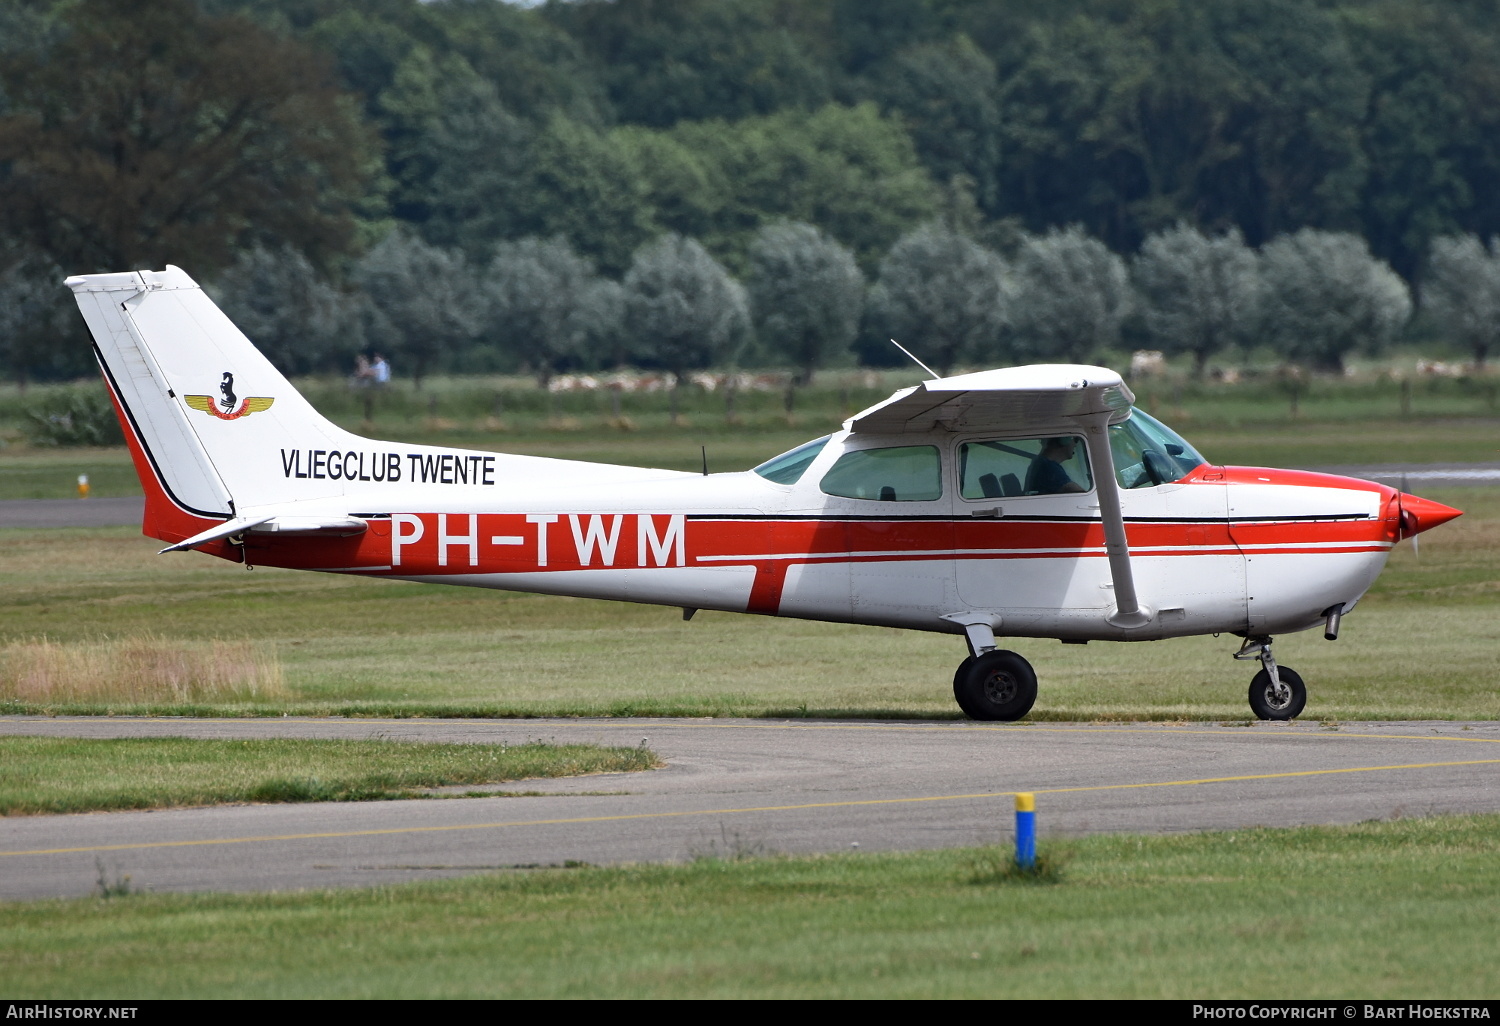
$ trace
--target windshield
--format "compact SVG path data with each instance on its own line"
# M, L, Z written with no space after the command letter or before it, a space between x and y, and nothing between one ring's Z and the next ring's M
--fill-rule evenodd
M1178 481L1196 467L1207 462L1183 438L1149 415L1136 408L1125 422L1109 427L1109 438L1118 481L1122 488L1143 488Z
M822 450L832 435L826 435L820 438L805 443L754 468L754 472L775 483L787 485L796 483Z

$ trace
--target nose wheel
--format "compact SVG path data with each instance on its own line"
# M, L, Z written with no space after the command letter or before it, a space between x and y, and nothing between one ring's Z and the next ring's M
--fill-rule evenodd
M1249 703L1258 718L1265 720L1292 720L1302 712L1306 703L1306 689L1299 674L1287 667L1279 667L1280 690L1272 681L1267 671L1263 670L1256 674L1252 681L1249 692Z
M1017 653L1003 650L992 650L966 659L955 672L954 695L960 707L972 719L987 721L1013 721L1022 718L1033 706L1037 693L1037 678L1031 665Z
M1301 714L1306 704L1306 689L1301 676L1288 667L1278 666L1271 651L1271 637L1248 637L1239 652L1233 657L1240 660L1259 659L1263 668L1253 678L1249 691L1249 703L1256 716L1263 720L1291 720Z

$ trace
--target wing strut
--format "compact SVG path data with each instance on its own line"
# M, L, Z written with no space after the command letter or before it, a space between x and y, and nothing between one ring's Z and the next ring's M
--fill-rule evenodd
M1153 612L1139 602L1134 582L1119 493L1108 433L1110 413L1106 412L1090 417L1087 428L1088 436L1087 454L1099 504L1116 605L1115 611L1107 617L1108 622L1117 627L1130 628L1143 626L1152 620Z

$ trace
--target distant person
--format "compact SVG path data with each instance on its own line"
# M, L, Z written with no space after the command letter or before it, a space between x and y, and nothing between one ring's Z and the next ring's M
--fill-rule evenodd
M384 387L390 382L391 374L390 366L382 354L376 353L371 364L371 372L374 384L378 387Z
M1081 493L1086 489L1072 479L1062 464L1072 459L1076 449L1077 439L1073 437L1057 437L1046 439L1040 452L1033 460L1028 470L1025 490L1027 494Z
M372 383L374 373L369 360L362 352L356 355L354 375L352 381L356 388L366 387Z

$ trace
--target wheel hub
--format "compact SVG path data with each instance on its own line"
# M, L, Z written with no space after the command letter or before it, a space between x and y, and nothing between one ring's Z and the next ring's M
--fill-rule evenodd
M1265 699L1268 707L1278 711L1286 708L1291 704L1292 696L1292 689L1279 681L1275 684L1265 687Z
M986 697L995 704L1004 704L1013 700L1016 696L1019 685L1018 680L1011 674L1003 672L998 672L990 675L986 680L984 687Z

